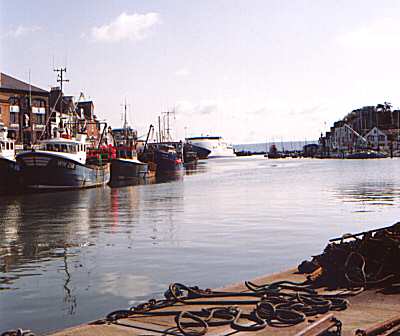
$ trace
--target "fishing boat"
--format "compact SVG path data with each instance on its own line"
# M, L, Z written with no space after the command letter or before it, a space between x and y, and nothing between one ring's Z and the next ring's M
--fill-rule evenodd
M183 167L182 157L179 154L174 146L170 144L166 143L162 143L154 145L154 161L157 166L157 175L165 173L181 171Z
M114 185L122 183L127 183L138 184L150 175L148 164L140 161L137 156L136 147L135 149L136 132L125 125L125 127L121 129L116 129L112 130L116 152L116 157L111 160L111 175L110 184Z
M78 134L76 138L71 138L67 136L44 140L30 150L18 154L16 158L20 169L21 178L23 187L29 189L66 189L89 188L104 185L109 182L110 176L110 170L109 163L100 161L94 162L87 162L86 147L86 134Z
M196 150L198 146L198 148L204 149L211 152L207 156L208 158L229 157L235 157L234 151L232 146L226 143L221 136L199 136L195 137L186 138L186 141L190 144L194 146L193 149ZM199 158L203 158L203 154L198 153Z
M376 159L387 158L390 156L389 155L385 153L372 150L361 150L352 153L348 153L344 155L344 158L349 159Z
M19 186L19 168L16 162L15 153L15 141L7 137L7 128L0 124L0 193L11 192L16 190Z
M251 151L242 150L238 151L235 151L235 155L238 156L252 156L253 154L253 152Z
M197 156L199 160L209 159L208 158L208 157L211 152L211 150L195 145L192 143L187 142L185 143L191 146L191 150L196 153Z
M185 165L193 165L197 164L199 158L198 157L197 153L193 148L193 146L187 143L185 143L183 147L183 160Z
M270 159L275 159L282 158L284 157L282 153L279 153L275 144L272 144L269 149L269 150L268 154L264 155Z

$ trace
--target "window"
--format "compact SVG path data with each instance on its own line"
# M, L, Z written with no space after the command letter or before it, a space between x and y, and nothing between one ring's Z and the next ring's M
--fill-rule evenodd
M45 118L45 114L36 114L36 124L40 125L44 125L46 121Z
M385 141L385 139L384 135L379 135L379 141Z
M10 145L7 141L6 143L6 149L9 150L10 150Z
M19 124L18 118L19 114L16 112L11 112L11 110L10 111L10 123L13 124ZM11 109L11 105L10 108Z
M10 113L19 113L20 109L18 105L10 105Z
M40 125L44 125L46 122L45 115L46 111L45 107L46 103L43 99L34 99L32 102L32 113L35 115L36 119L36 124Z
M15 112L19 112L19 98L15 97L10 97L9 100L10 108L10 112L12 112L11 110L12 106L14 108L18 108L18 111Z
M36 114L45 114L45 108L46 104L45 100L41 99L34 99L32 102L32 112Z

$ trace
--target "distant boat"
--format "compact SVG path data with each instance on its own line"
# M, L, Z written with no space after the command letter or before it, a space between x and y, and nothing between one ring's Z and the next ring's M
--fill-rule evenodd
M273 159L284 158L284 155L278 152L277 148L275 144L272 144L269 149L269 151L265 156L269 158L269 159Z
M233 147L225 142L221 136L201 136L195 137L186 138L186 141L190 144L210 151L208 158L229 157L233 157L235 156L234 152Z
M70 139L67 137L55 138L41 141L37 147L30 150L17 154L17 163L19 164L21 177L23 187L30 189L60 190L64 189L85 188L100 186L109 182L110 174L109 163L102 163L99 161L91 163L87 163L86 156L86 134L78 134L78 139Z
M235 151L235 155L238 156L252 156L253 154L253 152L244 150L240 150L242 151Z
M364 151L359 151L351 153L348 153L344 155L344 158L349 159L376 159L387 158L388 156L388 154L371 150L362 150Z
M19 168L16 162L15 153L15 141L11 139L7 138L7 128L1 125L0 128L0 193L8 192L12 192L19 188Z

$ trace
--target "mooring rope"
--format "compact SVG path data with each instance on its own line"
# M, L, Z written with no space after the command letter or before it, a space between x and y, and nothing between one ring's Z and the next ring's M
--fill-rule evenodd
M206 334L210 327L221 326L228 326L235 331L257 331L268 327L289 327L302 322L309 316L347 309L348 301L343 297L332 295L322 295L317 293L308 280L300 283L289 281L280 281L259 285L248 281L244 283L250 292L226 292L187 286L179 283L172 283L164 294L165 298L158 300L152 299L147 302L122 310L113 311L103 320L96 321L95 323L112 323L134 328L136 327L131 320L128 324L121 320L130 318L170 316L174 318L176 329L186 336L201 336ZM182 307L187 306L204 306L198 310L186 310ZM251 306L249 312L243 310L240 306ZM159 310L162 308L175 308L172 310ZM214 306L210 308L202 308L205 306ZM253 299L245 299L253 296Z

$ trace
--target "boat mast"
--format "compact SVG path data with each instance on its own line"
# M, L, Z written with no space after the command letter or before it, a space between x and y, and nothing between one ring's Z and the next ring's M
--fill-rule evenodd
M127 106L126 99L125 97L124 110L124 122L123 127L126 133L127 127Z
M172 111L161 112L167 117L167 124L166 133L167 141L172 141L172 140L170 132L170 115L173 114L175 118L175 111L174 110Z

